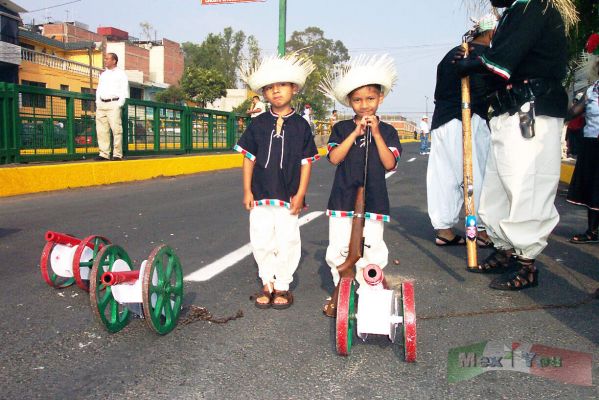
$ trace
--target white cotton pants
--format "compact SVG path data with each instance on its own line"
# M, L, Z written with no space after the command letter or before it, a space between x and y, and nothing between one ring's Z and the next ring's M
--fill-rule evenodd
M564 119L537 115L535 119L535 137L527 140L521 136L518 114L510 115L506 113L490 120L492 141L486 169L479 212L496 247L500 249L514 249L517 254L530 259L535 259L547 245L547 239L560 219L554 203L560 175L560 136Z
M110 102L101 102L97 104L96 115L96 129L99 151L99 155L105 158L110 158L110 139L111 137L110 132L112 129L113 141L113 148L112 153L113 157L123 158L122 141L122 135L123 133L121 115L121 107L119 107L117 101L112 101Z
M336 267L342 264L346 259L348 252L351 233L352 218L343 218L329 217L329 243L325 256L327 264L329 265L335 286L339 283L340 277ZM360 285L364 282L362 271L363 268L370 264L375 264L382 268L386 266L388 262L388 249L383 239L384 227L384 222L372 220L365 220L364 234L365 242L364 255L356 264L356 279Z
M462 121L454 119L432 131L432 137L433 145L429 156L427 172L427 196L428 212L434 230L453 228L458 222L464 199L463 190L461 186L463 182L463 160ZM485 120L473 113L472 118L472 159L474 187L474 198L475 212L477 212L484 178L485 167L490 144L490 132ZM480 219L477 213L477 220L480 225Z
M250 212L250 240L254 257L258 265L259 276L264 285L274 282L274 289L282 291L289 290L289 286L293 279L293 275L299 264L301 253L301 244L298 215L291 215L287 208L275 206L255 206Z

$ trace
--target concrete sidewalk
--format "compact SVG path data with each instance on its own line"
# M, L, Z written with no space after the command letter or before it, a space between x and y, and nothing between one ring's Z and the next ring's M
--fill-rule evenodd
M73 161L61 163L52 163L33 165L8 165L0 168L0 197L4 197L43 192L144 180L160 177L175 176L242 167L242 154L231 152L221 153L204 155L180 155L176 156L128 159L121 162L108 161L104 162L98 161ZM569 184L575 164L563 161L561 171L561 181ZM322 156L326 154L326 148L320 147L319 152ZM418 142L414 140L402 140L402 143Z

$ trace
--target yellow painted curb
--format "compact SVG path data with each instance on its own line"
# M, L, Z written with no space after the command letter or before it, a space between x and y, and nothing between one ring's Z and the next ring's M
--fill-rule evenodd
M33 193L109 184L145 180L163 176L176 176L225 169L238 168L242 166L243 155L236 153L229 154L190 156L177 156L173 157L129 160L118 162L113 161L71 162L67 163L29 166L8 166L0 169L0 197L5 197ZM326 155L326 149L319 148L319 154Z

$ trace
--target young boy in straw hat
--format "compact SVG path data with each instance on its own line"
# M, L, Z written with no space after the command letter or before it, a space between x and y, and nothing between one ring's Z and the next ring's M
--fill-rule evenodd
M258 272L263 284L263 290L255 296L255 307L283 309L287 308L294 302L289 286L300 261L301 245L298 216L303 207L311 170L311 163L319 158L309 125L291 106L292 97L303 87L307 77L314 69L313 62L294 53L283 57L272 56L253 66L241 69L242 78L252 90L263 95L271 105L270 111L254 118L237 143L234 149L244 154L243 169L243 204L250 213L250 239L254 257L258 265Z
M337 167L328 205L327 214L329 218L329 244L326 254L326 262L330 266L334 284L338 284L340 277L336 267L345 261L347 255L357 189L364 184L365 152L366 129L370 129L372 134L369 149L365 210L366 218L364 230L365 244L364 255L356 265L356 278L359 283L364 282L361 271L367 264L375 264L382 268L386 266L388 259L388 250L383 238L384 222L389 222L389 202L385 178L386 172L395 169L401 153L401 147L397 131L390 125L381 121L376 115L377 109L396 81L397 75L393 60L387 55L368 57L358 57L351 60L348 65L334 72L321 85L321 90L329 97L353 109L355 115L353 119L340 121L334 125L328 144L328 159ZM328 316L335 317L334 301L324 305L323 312Z

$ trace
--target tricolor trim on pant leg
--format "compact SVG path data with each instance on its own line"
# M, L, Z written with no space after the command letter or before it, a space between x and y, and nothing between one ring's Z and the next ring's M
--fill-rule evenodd
M285 202L281 200L275 199L263 199L255 201L254 202L254 206L273 206L284 207L288 209L290 209L290 204L289 202Z
M254 161L256 160L256 156L244 149L240 146L239 145L235 145L233 149L238 152L242 154L247 158L252 161Z

